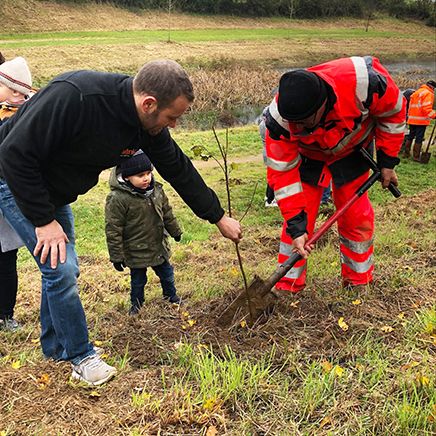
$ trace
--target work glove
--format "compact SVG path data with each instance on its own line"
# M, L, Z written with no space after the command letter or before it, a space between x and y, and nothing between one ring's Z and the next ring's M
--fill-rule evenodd
M176 242L180 242L181 240L182 235L181 234L176 236L175 235L174 239Z
M124 261L120 262L112 262L113 266L117 271L122 272L124 271L124 267L126 266L124 262Z

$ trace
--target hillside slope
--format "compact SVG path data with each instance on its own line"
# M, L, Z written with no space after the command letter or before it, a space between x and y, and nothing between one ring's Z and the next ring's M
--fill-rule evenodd
M133 12L106 4L83 5L79 4L66 4L47 1L29 0L0 0L0 19L2 23L8 23L7 27L2 27L2 33L10 32L14 33L58 31L81 31L157 29L168 29L169 25L173 29L219 28L285 27L291 25L292 28L301 27L307 28L330 27L336 26L338 22L315 20L311 21L297 20L290 20L283 18L267 18L257 19L223 16L216 16L212 17L173 13L170 18L166 11L144 10ZM405 31L405 23L398 20L372 20L371 29L376 30ZM424 26L420 23L409 22L407 26L407 32L413 33L418 32L431 35L433 30ZM364 21L357 19L340 19L340 27L364 28Z

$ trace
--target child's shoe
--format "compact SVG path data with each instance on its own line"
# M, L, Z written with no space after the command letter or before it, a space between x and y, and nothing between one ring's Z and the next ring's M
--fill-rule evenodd
M128 312L130 316L133 316L138 314L140 310L140 307L135 305L133 305L129 310L129 312Z
M20 329L20 324L13 318L0 318L0 330L11 332L14 332Z
M163 300L173 304L181 304L181 298L176 294L175 294L171 296L163 296Z

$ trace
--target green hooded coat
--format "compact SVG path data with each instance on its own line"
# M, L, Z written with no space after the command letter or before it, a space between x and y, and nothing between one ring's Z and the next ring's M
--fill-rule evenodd
M171 254L168 236L177 237L181 235L182 231L174 215L161 183L155 181L154 192L148 197L134 191L130 186L119 181L114 167L111 173L110 182L111 191L106 198L105 213L105 225L106 239L111 262L117 263L122 262L130 268L140 268L159 265L170 258Z

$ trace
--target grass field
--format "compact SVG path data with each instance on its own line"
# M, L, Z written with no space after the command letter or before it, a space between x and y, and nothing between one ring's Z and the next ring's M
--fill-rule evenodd
M105 349L105 359L119 370L119 376L103 387L90 389L70 380L70 365L44 360L39 345L40 275L27 251L19 250L20 286L15 317L24 325L17 333L0 332L0 436L25 435L248 435L381 435L428 436L436 434L436 355L435 236L436 230L435 147L429 166L403 160L398 169L403 197L395 200L377 185L369 192L376 211L375 284L358 296L341 289L337 231L332 228L310 257L307 289L300 294L280 297L270 318L251 327L239 322L222 329L214 321L243 286L233 243L221 237L216 228L195 217L169 185L164 186L184 231L182 242L172 244L177 288L185 303L180 308L163 305L158 279L150 271L145 305L138 317L128 317L129 274L116 272L109 262L105 244L103 207L108 188L106 171L97 186L73 204L81 269L79 284L92 341ZM207 127L206 131L174 130L174 136L187 155L194 157L191 147L201 145L218 157L217 145L209 126L227 120L249 108L255 112L270 100L280 74L278 67L302 66L340 56L373 54L385 61L435 59L434 30L420 24L379 17L373 20L367 34L362 20L308 21L214 17L121 10L108 5L73 5L32 0L4 0L0 2L1 21L9 24L0 31L0 49L8 59L22 54L30 63L36 86L43 85L55 75L69 69L89 68L132 73L145 61L166 56L180 61L190 72L197 94L193 115L195 123ZM247 276L267 278L275 269L282 220L278 208L264 208L265 174L257 125L228 129L233 212L240 219L253 201L243 221L244 237L239 246ZM211 161L194 163L225 205L225 185L222 171ZM402 87L414 86L431 72L411 71L395 78ZM226 130L217 130L220 141L225 142Z

